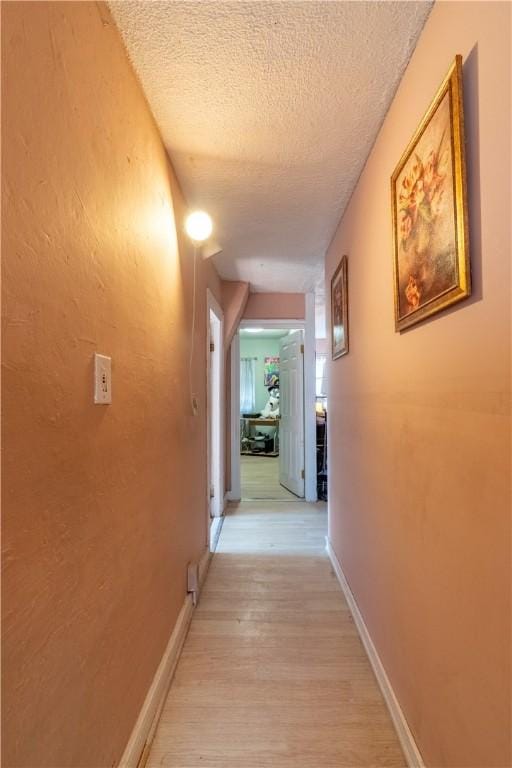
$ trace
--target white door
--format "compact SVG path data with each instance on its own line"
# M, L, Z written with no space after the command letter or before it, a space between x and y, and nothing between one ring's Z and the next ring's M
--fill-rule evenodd
M221 432L222 424L221 418L222 388L221 357L222 321L210 307L208 331L208 366L207 370L208 388L208 437L208 488L210 517L220 517L223 512L223 472Z
M300 330L292 332L280 340L280 414L279 439L279 461L280 483L299 497L304 497L304 393L303 358L303 332Z
M208 369L207 373L208 381L208 403L207 436L208 444L207 448L208 454L208 482L209 514L210 518L215 517L215 488L214 484L215 472L215 451L214 447L215 443L215 417L214 368L214 347L215 331L213 323L213 313L210 311L208 330Z

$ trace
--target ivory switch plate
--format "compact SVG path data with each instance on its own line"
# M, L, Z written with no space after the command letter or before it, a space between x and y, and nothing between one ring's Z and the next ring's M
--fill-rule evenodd
M112 400L111 362L111 358L107 356L96 353L94 364L94 404L111 404Z

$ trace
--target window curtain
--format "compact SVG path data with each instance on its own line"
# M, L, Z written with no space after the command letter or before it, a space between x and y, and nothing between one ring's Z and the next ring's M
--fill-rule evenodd
M316 396L319 397L325 396L327 393L326 366L327 360L327 354L323 353L316 353Z
M240 377L240 413L250 413L254 412L255 406L255 359L251 358L241 358Z

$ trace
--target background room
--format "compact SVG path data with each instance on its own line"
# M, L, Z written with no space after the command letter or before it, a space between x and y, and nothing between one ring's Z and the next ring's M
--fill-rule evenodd
M263 498L292 499L296 497L280 482L280 405L280 353L282 340L291 333L288 329L266 329L254 327L240 329L240 421L241 482L242 498L250 499Z

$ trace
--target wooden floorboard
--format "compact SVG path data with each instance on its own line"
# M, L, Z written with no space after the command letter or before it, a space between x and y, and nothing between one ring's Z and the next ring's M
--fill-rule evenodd
M228 513L203 591L191 625L147 763L150 768L370 768L405 767L405 761L387 711L344 598L325 552L326 508L324 504L261 502L243 503Z
M296 501L297 497L279 483L279 457L273 457L265 455L251 456L241 455L240 460L241 486L243 500L270 499Z

